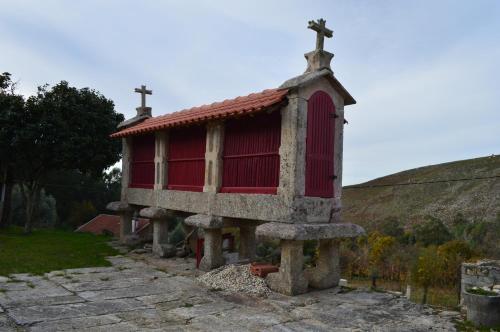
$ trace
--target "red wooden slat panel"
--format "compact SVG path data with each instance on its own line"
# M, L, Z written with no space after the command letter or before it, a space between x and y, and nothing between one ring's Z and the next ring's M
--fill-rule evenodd
M197 126L177 129L169 131L168 162L168 189L190 191L202 191L204 184L205 164L206 130L205 126Z
M154 163L155 153L155 135L145 135L141 136L136 136L132 138L131 165L131 172L130 187L143 188L153 188L154 184L154 179L155 167Z
M324 197L328 198L333 197L334 155L334 133L335 119L334 121L335 108L334 104L330 96L326 92L320 91L316 91L310 98L308 102L307 121L306 158L306 169L305 196Z
M279 183L279 169L280 163L279 150L281 135L281 114L277 111L270 114L265 113L250 117L226 121L223 157L223 179L221 192L242 193L255 193L276 194L276 189Z

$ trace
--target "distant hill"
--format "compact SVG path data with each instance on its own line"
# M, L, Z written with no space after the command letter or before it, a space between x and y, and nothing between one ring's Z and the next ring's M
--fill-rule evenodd
M493 221L500 213L500 178L477 180L394 186L367 188L365 186L373 186L422 182L429 182L441 180L482 177L500 175L500 156L485 157L452 162L413 169L378 178L362 184L344 187L342 199L343 209L343 220L359 224L370 230L380 221L390 217L396 217L407 228L420 221L428 215L441 219L445 224L449 224L458 213L462 213L469 222L484 221Z

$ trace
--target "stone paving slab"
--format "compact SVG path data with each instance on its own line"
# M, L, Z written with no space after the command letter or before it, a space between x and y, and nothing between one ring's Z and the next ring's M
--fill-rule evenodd
M25 299L19 300L13 300L9 298L0 298L0 305L4 308L28 307L33 306L45 306L66 304L77 303L85 302L85 299L75 295L66 295L62 296L56 296L36 297Z
M0 280L0 331L121 331L351 331L454 331L454 319L460 319L459 314L451 311L440 312L428 307L423 307L391 294L356 290L342 294L338 288L289 297L273 293L269 298L261 298L225 291L211 291L198 284L195 278L200 272L194 269L194 259L156 259L150 255L110 256L111 267L72 269L48 273L44 276L35 276L20 274Z

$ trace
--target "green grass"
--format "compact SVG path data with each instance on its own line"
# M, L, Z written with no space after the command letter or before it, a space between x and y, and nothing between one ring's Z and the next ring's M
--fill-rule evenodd
M456 323L456 327L458 331L463 332L495 332L500 331L500 326L494 327L476 327L472 322L468 321L460 321Z
M118 254L118 252L107 244L109 237L51 229L36 230L31 234L27 235L23 234L22 229L17 227L11 227L0 231L0 275L7 276L14 273L29 273L38 275L55 270L73 268L110 266L110 264L104 257Z
M468 293L473 294L487 296L496 296L500 295L496 293L496 292L484 290L484 289L479 288L477 289L471 289L467 290Z

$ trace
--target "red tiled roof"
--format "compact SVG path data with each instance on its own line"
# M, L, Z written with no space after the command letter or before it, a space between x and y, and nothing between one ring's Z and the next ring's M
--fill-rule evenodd
M147 119L138 124L120 131L111 135L111 137L121 137L160 130L165 128L205 121L213 119L219 119L258 112L283 101L288 93L288 89L269 89L261 92L252 94L221 102L216 102L209 105L205 105Z
M120 217L116 215L100 214L88 222L80 226L76 231L79 232L87 232L99 235L105 232L109 232L118 238L120 231ZM139 233L149 225L149 220L141 218L138 220L138 224L136 228L136 233Z

